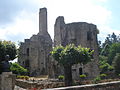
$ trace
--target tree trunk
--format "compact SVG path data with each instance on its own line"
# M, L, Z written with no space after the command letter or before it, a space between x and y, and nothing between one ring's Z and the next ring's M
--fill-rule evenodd
M65 86L71 86L72 84L72 74L71 67L73 66L67 65L63 67L65 68L64 69L65 81Z

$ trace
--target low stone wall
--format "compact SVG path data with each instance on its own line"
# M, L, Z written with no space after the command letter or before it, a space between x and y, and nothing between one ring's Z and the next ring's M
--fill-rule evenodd
M27 90L31 89L29 90L34 89L38 90L42 89L51 88L55 88L64 86L64 83L62 82L56 82L44 81L34 82L25 80L21 80L17 79L16 81L16 85L25 89L29 89Z
M44 82L40 83L35 82L33 83L34 82L29 82L21 80L16 80L16 85L23 88L28 89L28 90L31 89L42 90L40 89L45 90L120 90L120 81L116 81L103 83L95 84L82 85L78 86L63 87L60 86L64 86L64 83L60 82L46 82L42 83ZM62 87L60 88L55 88L57 87ZM45 89L48 88L50 89Z
M79 86L75 86L65 87L59 88L45 89L46 90L120 90L120 81L116 81L112 82L102 83L97 84L83 85ZM44 89L43 88L43 90L44 90Z

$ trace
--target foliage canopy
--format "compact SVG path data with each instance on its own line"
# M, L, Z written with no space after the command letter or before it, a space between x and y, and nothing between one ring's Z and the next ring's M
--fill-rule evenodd
M11 56L9 58L10 60L14 60L16 57L17 51L16 47L14 43L10 41L0 41L0 61L5 60L5 56L7 55Z
M28 72L28 70L24 68L17 63L12 63L10 68L13 73L19 75L26 75Z
M88 48L83 48L80 46L76 47L74 44L70 44L70 45L65 46L67 47L59 46L55 47L51 53L54 59L58 61L58 62L64 66L65 65L70 65L70 66L74 64L82 63L85 64L91 60L91 57L93 53L93 50L91 50Z

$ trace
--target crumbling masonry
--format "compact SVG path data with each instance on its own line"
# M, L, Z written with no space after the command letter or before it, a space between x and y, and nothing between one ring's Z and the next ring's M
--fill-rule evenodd
M88 78L92 78L96 77L99 73L98 64L98 52L97 39L97 35L98 31L96 25L91 24L84 22L80 22L65 24L64 19L65 18L61 16L57 18L54 27L54 46L58 45L62 45L65 46L71 43L74 43L75 45L79 45L93 49L95 51L93 57L92 62L91 62L84 66L79 64L75 65L72 67L73 77L77 79L79 76L79 74L83 74L83 73L88 75ZM31 76L36 76L48 74L48 75L53 76L55 75L57 71L53 68L56 67L51 65L56 65L56 64L52 62L52 58L50 56L50 52L52 49L52 40L50 36L47 31L47 9L45 8L41 8L39 14L39 32L37 35L33 35L30 39L25 39L25 43L21 43L20 49L20 53L18 61L20 64L21 65L29 70Z
M20 55L18 61L20 64L21 65L26 68L30 71L30 75L33 76L45 75L48 74L50 58L50 54L49 54L52 49L52 40L50 36L47 31L47 12L46 8L42 8L41 10L40 8L39 17L39 33L37 35L33 35L30 39L25 39L25 42L23 43L21 43L20 50Z

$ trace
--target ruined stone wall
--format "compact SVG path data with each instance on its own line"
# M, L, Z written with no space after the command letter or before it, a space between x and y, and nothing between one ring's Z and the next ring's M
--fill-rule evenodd
M64 87L64 82L46 82L48 83L44 82L39 83L35 82L29 82L21 80L20 82L20 80L16 80L16 85L21 87L25 89L35 89L40 90L38 89L49 90L120 90L120 81L118 81L108 82L95 84L81 85L74 86ZM59 87L61 88L58 88Z
M41 10L40 8L39 17L39 33L37 35L33 35L30 39L26 39L25 42L22 43L20 47L20 55L18 61L20 64L21 65L26 68L30 71L30 75L33 76L37 76L47 74L49 74L50 69L49 71L50 64L49 66L50 63L48 62L52 61L50 59L50 54L49 54L52 49L52 40L48 32L47 31L47 10L46 8L42 8Z
M83 66L82 69L83 67L83 73L86 73L87 74L89 78L93 78L97 76L99 74L98 70L99 72L98 65L98 53L97 38L97 29L96 25L91 24L84 22L77 22L73 23L65 24L64 19L64 17L61 17L61 16L57 18L55 23L54 32L55 32L54 39L54 44L55 46L60 45L66 46L66 45L70 44L81 45L82 47L86 47L91 49L94 50L94 54L93 57L94 57L93 61L88 64ZM73 73L74 75L72 76L76 77L79 77L79 73L80 73L78 69L82 66L78 65L75 65L73 66L74 70L74 73ZM76 74L74 74L75 73L76 72ZM76 67L76 70L75 69Z
M25 39L25 42L22 42L20 46L19 52L18 63L22 66L28 69L30 68L26 66L27 60L29 60L29 54L30 40L29 39Z

